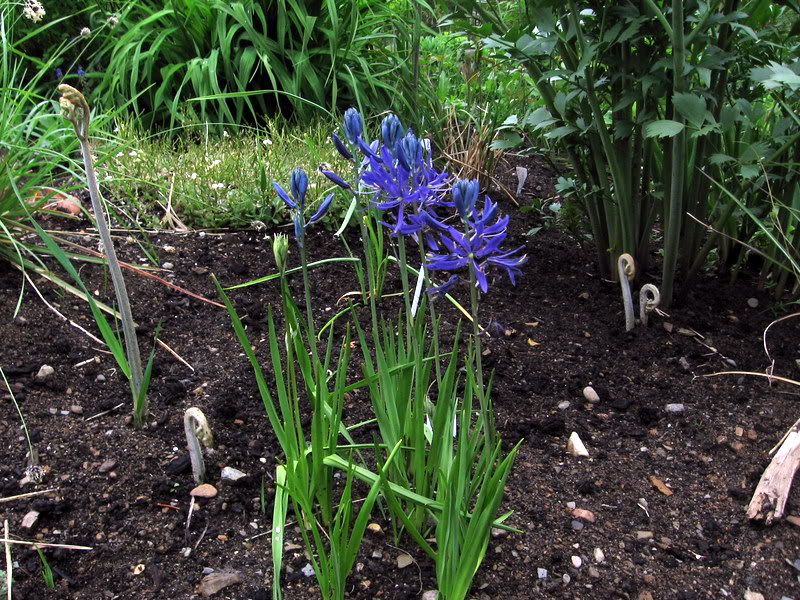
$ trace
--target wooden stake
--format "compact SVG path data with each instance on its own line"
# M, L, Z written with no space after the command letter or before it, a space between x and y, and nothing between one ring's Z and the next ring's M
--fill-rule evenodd
M800 466L800 424L795 424L786 437L770 463L763 473L748 507L747 512L748 519L763 520L767 525L776 520L780 520L783 516L794 476Z

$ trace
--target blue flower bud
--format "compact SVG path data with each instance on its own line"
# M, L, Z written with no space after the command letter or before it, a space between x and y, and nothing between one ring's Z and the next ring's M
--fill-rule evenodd
M80 65L77 70L77 75L81 77L85 75L86 73Z
M290 187L291 193L301 210L304 205L308 184L308 177L306 173L303 169L298 167L292 170L290 176Z
M400 119L394 114L390 114L384 118L381 124L381 131L384 145L389 149L390 153L394 154L398 141L402 138L405 133Z
M331 135L334 145L341 156L347 160L352 161L353 159L353 155L341 139L336 133L332 133Z
M295 202L291 197L277 181L273 181L273 187L275 191L278 195L286 204L289 208L293 210L297 208L297 204Z
M363 122L361 116L355 108L350 108L345 112L344 119L343 128L346 138L352 143L356 143L356 140L363 134Z
M405 136L399 140L396 146L396 158L407 171L412 172L419 166L422 158L422 148L419 141L411 129L409 129Z
M350 184L343 179L336 173L330 170L324 169L320 171L320 172L331 181L342 188L347 190L351 189Z
M324 199L316 213L309 219L307 225L313 224L323 218L328 211L331 205L334 196L333 192Z
M465 179L460 179L453 185L452 194L455 206L462 219L466 221L471 218L474 212L479 190L479 184L478 180L474 179L469 180Z
M60 80L64 77L63 70L60 68L56 68L55 71L55 77Z

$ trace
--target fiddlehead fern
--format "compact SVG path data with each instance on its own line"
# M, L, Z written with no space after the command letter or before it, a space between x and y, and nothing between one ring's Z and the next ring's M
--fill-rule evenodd
M195 407L192 407L187 409L184 415L184 426L191 463L193 476L196 483L201 483L205 478L205 466L202 452L201 443L207 448L213 448L213 436L206 417L200 409Z
M657 287L652 284L644 284L640 290L639 295L640 321L642 325L646 327L648 323L648 315L657 308L660 302L660 293Z
M623 300L625 313L626 331L632 330L634 326L634 314L633 303L630 286L630 282L635 276L635 265L633 257L629 254L625 253L619 256L617 265L620 283L622 290Z

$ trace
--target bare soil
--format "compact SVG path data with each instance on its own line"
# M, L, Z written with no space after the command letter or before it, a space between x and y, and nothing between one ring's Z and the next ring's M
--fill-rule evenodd
M598 279L591 251L566 234L547 227L527 239L524 233L543 224L540 215L522 211L500 194L501 209L512 215L512 243L526 243L530 259L516 288L499 278L482 303L487 366L495 371L494 400L498 427L507 445L525 439L508 482L504 510L515 511L509 522L525 533L493 536L485 561L474 580L473 597L484 599L565 598L574 600L744 598L747 589L769 600L799 597L800 527L785 520L767 528L748 522L743 512L775 443L798 417L798 390L751 376L703 377L727 369L762 371L768 364L760 333L781 311L755 290L755 280L743 272L734 285L707 273L687 303L626 334L618 285ZM280 451L270 428L251 372L224 310L134 274L126 276L144 348L149 348L156 323L162 322L161 337L189 366L159 347L151 392L150 426L140 431L131 427L128 385L105 350L45 305L26 282L21 313L12 317L22 281L18 272L0 263L0 362L14 391L47 474L41 484L20 487L28 452L18 415L5 388L0 399L0 497L53 488L49 494L0 504L0 520L7 519L13 538L90 546L92 551L49 549L45 553L57 579L54 591L44 588L37 553L25 546L14 546L14 599L194 598L205 568L237 571L243 580L212 597L262 600L271 597L270 527L275 463ZM146 241L170 267L158 275L207 298L216 300L210 273L229 286L276 271L264 231L153 233ZM351 598L412 599L435 587L435 566L408 540L368 531L352 580ZM188 536L185 530L192 481L187 462L181 415L188 406L200 406L210 418L217 446L207 460L209 479L220 492L194 512ZM266 306L279 303L276 283L268 283L232 292L258 352L264 351ZM331 265L312 272L315 306L321 323L337 311L337 300L356 287L351 267ZM776 374L800 378L798 320L786 320L771 329L768 342ZM315 580L301 574L308 561L297 545L285 554L284 593L287 599L315 598ZM36 278L43 299L69 319L96 334L91 315L81 301ZM552 195L553 175L541 160L525 159L530 174L519 203ZM344 254L329 232L317 230L307 244L314 259ZM369 400L364 392L352 396L345 411L349 424L370 418ZM110 284L98 267L86 264L80 272L101 297L109 298ZM118 247L125 260L142 265L142 248L122 236ZM589 459L566 454L567 437L576 431L589 449ZM219 481L221 466L237 467L249 476L235 485ZM448 309L441 327L444 337L454 330L459 313ZM504 162L497 173L513 187L513 165ZM599 403L586 402L581 391L589 384L599 393ZM31 509L41 514L29 530L21 522ZM572 507L592 511L595 522L573 516ZM787 513L800 514L800 498L793 492ZM409 552L415 562L398 569L397 555ZM44 363L55 369L47 379L35 376ZM668 413L667 404L683 404L684 412ZM299 544L297 530L289 530L288 543ZM655 271L641 281L658 281ZM291 283L300 298L301 281ZM262 512L262 480L267 491Z

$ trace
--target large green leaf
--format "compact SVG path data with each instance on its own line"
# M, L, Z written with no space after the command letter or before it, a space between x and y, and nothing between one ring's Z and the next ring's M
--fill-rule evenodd
M672 99L675 108L694 128L701 128L706 118L706 102L704 98L695 94L679 92L674 94Z
M644 127L644 135L646 138L655 137L673 137L682 131L686 127L682 123L672 120L657 120L646 124Z

